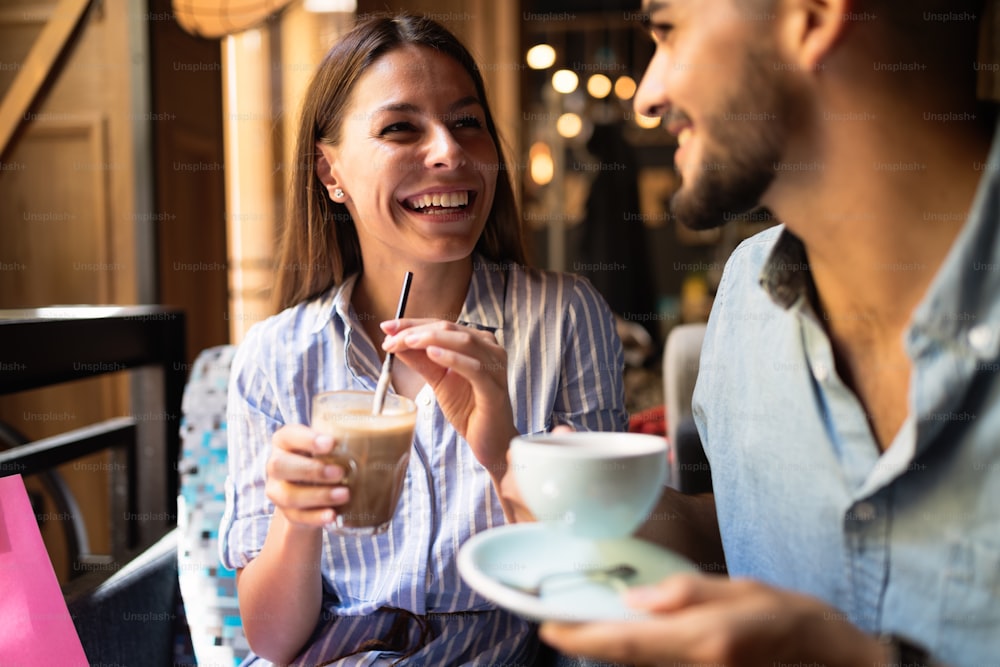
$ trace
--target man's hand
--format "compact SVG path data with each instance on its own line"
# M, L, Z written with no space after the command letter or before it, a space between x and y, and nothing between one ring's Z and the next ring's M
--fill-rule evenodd
M747 667L769 667L783 663L823 664L827 667L852 667L888 664L887 649L875 639L850 624L842 613L814 598L773 588L756 582L698 575L678 575L665 580L655 587L630 591L626 599L633 608L652 614L647 618L618 622L571 624L544 623L541 629L541 638L561 652L620 663L651 665L702 664Z

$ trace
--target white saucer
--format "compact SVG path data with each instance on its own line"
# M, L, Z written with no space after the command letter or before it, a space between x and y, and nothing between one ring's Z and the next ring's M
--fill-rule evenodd
M534 621L552 620L572 622L637 619L646 614L626 606L621 599L621 592L630 587L653 584L675 573L697 570L692 563L681 556L648 542L632 538L592 541L559 533L539 523L525 523L504 526L479 533L468 540L460 549L457 564L461 576L475 591L503 608ZM637 572L625 582L573 576L549 579L539 597L524 593L503 583L530 586L536 584L540 578L548 574L614 567L621 564L632 566Z

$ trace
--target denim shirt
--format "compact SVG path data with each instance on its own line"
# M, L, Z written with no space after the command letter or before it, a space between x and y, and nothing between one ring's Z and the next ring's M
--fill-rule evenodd
M730 573L816 596L837 608L837 615L872 633L899 633L927 647L935 658L957 667L994 664L1000 659L1000 317L1000 141L995 137L988 161L969 166L982 174L968 219L914 314L905 335L905 349L912 363L908 416L889 448L880 453L860 401L838 375L830 340L811 303L812 280L803 244L783 226L770 229L742 243L727 264L707 330L694 400L694 414L711 466L719 522ZM888 270L913 269L904 265L884 267Z

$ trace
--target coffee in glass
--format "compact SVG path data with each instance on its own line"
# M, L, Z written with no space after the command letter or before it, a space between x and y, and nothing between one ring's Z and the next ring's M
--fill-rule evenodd
M342 466L345 471L344 484L350 488L350 499L346 504L336 508L335 526L339 532L353 534L374 534L387 528L397 506L406 475L416 420L416 406L410 399L397 395L388 395L380 415L372 414L374 393L363 391L335 391L318 394L313 398L311 424L314 431L334 437L334 446L330 453L321 457L327 462Z

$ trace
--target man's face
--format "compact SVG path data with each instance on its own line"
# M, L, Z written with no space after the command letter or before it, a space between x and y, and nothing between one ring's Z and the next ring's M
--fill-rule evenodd
M696 229L715 228L733 217L757 207L775 176L775 164L783 159L796 104L788 74L776 56L772 31L775 18L764 9L756 14L745 8L754 3L743 0L647 0L644 4L656 50L635 97L635 109L644 115L663 116L666 129L678 138L675 165L681 175L682 185L671 201L671 210L684 225Z

